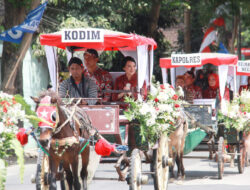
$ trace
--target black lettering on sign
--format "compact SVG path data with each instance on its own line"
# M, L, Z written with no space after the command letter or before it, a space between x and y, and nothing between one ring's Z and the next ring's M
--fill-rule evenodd
M76 31L72 31L72 38L73 40L77 40L78 38L78 32Z
M98 39L99 41L100 37L100 31L92 31L92 39Z
M84 40L86 35L85 36L85 31L80 31L79 34L79 38L80 40Z
M90 31L87 31L87 40L91 39L90 38Z
M65 40L71 40L70 33L70 31L64 31L65 35Z

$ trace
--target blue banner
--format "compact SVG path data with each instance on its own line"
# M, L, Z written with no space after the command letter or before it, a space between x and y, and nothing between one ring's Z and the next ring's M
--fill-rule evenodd
M29 12L24 22L23 23L8 30L0 34L0 40L12 42L16 43L20 43L22 40L23 36L25 32L32 33L36 31L40 23L40 21L42 17L47 4L47 0L46 2L40 5L35 9Z

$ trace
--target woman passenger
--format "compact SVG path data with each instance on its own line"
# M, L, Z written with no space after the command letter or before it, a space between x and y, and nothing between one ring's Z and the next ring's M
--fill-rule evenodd
M218 88L219 90L219 78L217 74L213 73L211 73L210 75L209 73L208 80L208 85L209 85L207 89L202 91L203 98L208 99L215 99L217 95L217 90L219 94Z
M137 86L137 81L136 64L135 60L132 57L128 56L124 58L122 62L123 68L123 69L125 72L125 74L117 78L115 82L114 89L115 90L136 90ZM123 92L121 93L116 93L112 95L112 100L115 101L119 101L124 102L125 96L131 96L137 99L137 92L132 92L134 93L128 92L130 93ZM143 86L144 90L143 95L144 97L142 98L145 98L147 93L146 88L146 84L145 82Z
M183 90L184 89L184 85L185 79L183 75L179 75L176 77L175 86L176 88L180 86L180 88L181 86Z

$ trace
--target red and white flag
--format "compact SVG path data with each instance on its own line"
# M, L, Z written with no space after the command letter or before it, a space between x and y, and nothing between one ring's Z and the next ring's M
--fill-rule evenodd
M199 52L203 52L201 53L207 52L211 52L210 48L209 47L210 44L217 40L216 29L216 27L225 26L225 23L223 18L221 17L217 18L213 21L212 27L211 25L206 31L204 35L204 36Z

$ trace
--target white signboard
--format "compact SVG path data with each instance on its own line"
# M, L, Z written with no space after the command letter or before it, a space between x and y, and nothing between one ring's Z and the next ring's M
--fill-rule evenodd
M246 60L248 61L238 61L237 66L237 72L248 73L250 73L250 60Z
M172 54L171 57L171 64L174 66L194 66L201 65L201 54L197 53L198 54Z
M95 29L89 28L91 29L63 29L62 32L62 42L104 42L104 31L101 29Z

